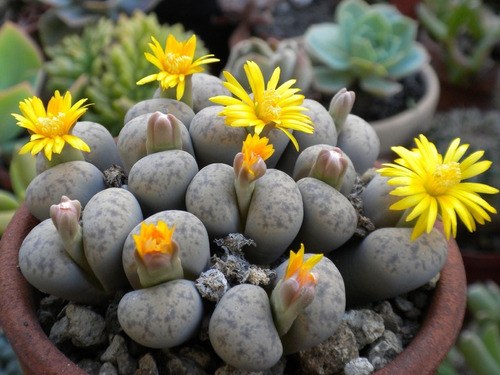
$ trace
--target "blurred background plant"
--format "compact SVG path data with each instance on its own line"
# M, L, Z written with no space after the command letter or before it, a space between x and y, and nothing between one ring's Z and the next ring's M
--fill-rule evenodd
M18 111L20 101L39 93L43 79L42 67L43 61L42 52L33 39L14 23L7 21L0 27L0 144L0 166L7 166L10 162L11 155L17 143L24 142L21 138L28 135L24 129L16 125L16 121L11 114Z
M468 85L480 74L491 69L495 63L492 59L492 52L494 48L500 41L500 17L496 15L479 0L423 0L416 6L416 12L421 26L440 47L441 57L447 68L447 78L451 83L459 85Z
M228 71L235 77L238 82L248 82L243 67L247 61L253 61L257 63L262 71L265 81L269 80L275 68L279 66L281 71L279 85L291 79L296 79L296 83L294 86L299 88L303 91L307 92L312 82L313 74L311 63L300 40L296 39L288 39L269 41L269 42L257 37L249 37L251 38L241 40L232 46L226 65L223 70Z
M140 10L145 13L154 8L161 0L59 0L35 0L48 6L48 10L41 16L39 23L39 30L40 38L44 46L49 46L58 42L62 37L72 33L80 32L85 26L96 23L100 18L104 17L108 19L116 20L122 13L130 15L136 10Z
M359 89L375 96L388 97L395 95L402 90L401 79L419 71L428 60L428 55L425 49L416 41L417 25L416 21L401 14L395 7L383 3L370 5L362 0L343 0L337 5L333 23L324 23L313 25L307 30L304 36L306 49L312 58L315 75L313 86L319 91L330 95L345 87L352 88L354 84L358 84Z
M23 201L24 201L25 191L30 182L36 175L36 158L29 153L21 155L19 153L19 149L21 148L21 144L17 144L12 153L9 169L10 184L9 189L0 189L0 237L4 232L13 215Z
M460 333L457 343L450 352L438 371L438 375L459 375L463 374L478 375L487 375L500 374L500 289L498 285L491 281L469 284L467 292L467 306L470 318L468 323L464 329Z
M83 120L98 122L109 129L112 134L116 136L123 125L124 115L131 106L139 101L151 98L157 89L157 85L135 85L139 79L155 72L155 67L144 58L144 52L148 52L152 34L163 46L168 34L173 34L177 40L187 40L194 32L184 30L183 24L161 25L155 14L146 15L136 10L131 17L121 14L116 21L102 17L95 25L85 27L81 35L69 35L59 43L44 50L50 58L45 65L48 77L47 88L49 92L70 90L75 98L89 97L89 102L99 104L88 108ZM198 36L195 58L209 53Z

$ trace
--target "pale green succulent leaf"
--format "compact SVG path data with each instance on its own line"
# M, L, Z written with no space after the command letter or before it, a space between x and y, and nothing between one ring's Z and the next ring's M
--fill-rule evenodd
M16 210L17 209L19 205L19 201L16 196L12 193L8 191L0 189L0 211Z
M406 50L413 44L417 34L417 27L416 23L412 22L406 22L402 21L396 21L392 26L393 31L393 35L397 36L396 40L400 43L395 43L397 50Z
M13 22L6 21L0 29L0 90L6 89L25 81L30 83L36 90L40 84L41 80L42 55L40 50L32 39L17 26Z
M344 72L337 72L327 68L323 67L314 67L314 87L320 91L332 95L341 89L349 87L353 82L355 78L351 74Z
M31 181L36 177L36 157L31 154L32 153L19 154L20 145L18 144L14 150L9 170L13 191L20 201L24 200L26 189Z
M388 73L384 66L375 61L365 60L367 59L361 59L357 57L351 57L350 62L351 67L351 71L358 77L369 77L374 76L387 77Z
M25 99L34 95L34 92L31 86L26 82L17 85L6 90L0 91L0 142L3 143L7 141L15 139L20 134L23 132L23 128L16 125L17 120L10 114L15 113L20 113L19 108L19 103Z
M402 87L398 82L393 81L379 77L374 76L361 79L359 83L361 88L365 91L373 95L383 97L389 97L394 95L401 91Z
M377 62L377 54L369 40L357 36L352 38L351 58L352 59L366 60L368 62Z
M349 65L346 59L346 52L342 50L342 44L340 38L341 37L339 29L336 25L325 23L310 26L304 36L306 47L308 51L312 56L333 69L340 70L344 70L348 69Z
M418 71L422 66L424 64L429 60L429 56L426 50L422 45L416 44L410 49L409 53L404 56L396 63L388 68L388 75L395 79L399 79L407 76Z
M3 235L7 227L7 226L16 212L17 208L12 210L0 211L0 236Z
M341 23L344 18L349 15L355 19L357 19L360 17L370 9L369 7L365 2L357 0L346 0L348 1L343 1L339 3L334 19L336 23Z
M391 23L384 17L382 13L374 11L366 13L358 22L365 29L364 32L375 33L378 35L382 35L387 34L391 32Z

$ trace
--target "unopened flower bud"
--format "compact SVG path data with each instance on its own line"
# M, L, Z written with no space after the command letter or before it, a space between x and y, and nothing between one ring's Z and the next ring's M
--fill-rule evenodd
M348 161L345 157L341 149L337 147L334 147L330 149L324 149L319 152L316 160L310 171L309 176L325 182L337 190L341 188L343 181L343 179L348 167Z
M352 91L348 91L345 87L337 92L330 102L329 111L330 114L333 119L338 133L340 132L344 124L347 117L351 111L354 104L355 98L355 93Z
M182 149L182 139L180 126L180 122L173 114L167 114L157 111L150 116L147 126L146 147L147 153L148 155L153 153L175 149Z
M66 251L71 258L90 275L94 275L93 274L85 256L83 249L83 243L82 228L80 224L81 206L80 202L77 200L71 200L66 196L62 196L61 203L52 205L50 208L50 216L58 232Z

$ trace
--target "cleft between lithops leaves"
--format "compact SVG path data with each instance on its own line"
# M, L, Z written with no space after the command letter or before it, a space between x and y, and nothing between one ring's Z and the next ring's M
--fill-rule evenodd
M135 257L137 265L137 271L141 286L145 288L160 284L171 280L184 278L184 273L179 255L179 243L172 237L175 230L175 225L170 229L164 221L159 221L156 225L153 223L147 224L142 222L139 235L132 235L136 246Z
M318 276L310 270L322 259L323 254L317 254L310 257L304 263L304 245L301 243L301 247L297 253L291 251L286 272L283 278L279 280L276 286L273 290L270 298L274 321L280 337L284 336L288 331L299 314L305 308L313 301L315 294L315 288L318 282Z

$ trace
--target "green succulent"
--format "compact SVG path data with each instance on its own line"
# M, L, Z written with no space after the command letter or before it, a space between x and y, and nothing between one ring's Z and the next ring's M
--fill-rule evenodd
M178 40L188 39L194 33L186 30L181 24L170 25L160 25L154 14L146 15L141 12L136 12L131 17L122 14L117 21L101 18L97 24L85 28L81 36L75 35L66 36L59 44L45 49L50 59L45 66L48 76L48 90L71 91L74 98L88 98L89 102L99 104L90 106L83 119L97 122L108 128L113 135L117 135L123 124L125 113L133 104L152 97L158 86L153 85L135 85L138 80L158 70L144 56L144 52L150 52L148 45L152 35L163 44L169 34L173 34ZM208 53L201 39L197 38L196 56L200 56Z
M11 113L19 111L19 102L36 94L39 90L43 78L42 69L43 60L41 51L33 40L14 23L7 20L0 29L0 141L0 150L2 155L10 155L17 138L22 134L23 129L17 126L14 118Z
M336 9L333 23L322 23L310 26L304 35L306 48L312 58L315 75L314 86L321 92L332 94L345 87L358 83L361 90L375 95L387 97L396 94L402 87L398 80L416 72L428 61L428 55L425 49L416 41L417 23L409 17L404 16L394 7L383 3L370 5L361 0L344 0L339 3Z
M49 10L44 13L39 22L39 29L41 40L45 46L52 45L58 42L63 36L80 31L85 26L96 23L99 18L103 17L115 20L123 13L130 15L136 10L147 12L155 7L162 0L102 0L98 1L94 0L36 0L37 2L50 6Z
M419 3L416 9L418 18L424 28L429 34L442 48L444 61L448 69L447 72L449 81L455 84L468 85L478 73L492 66L491 52L496 44L500 42L500 18L490 11L478 0L438 0L427 0Z

